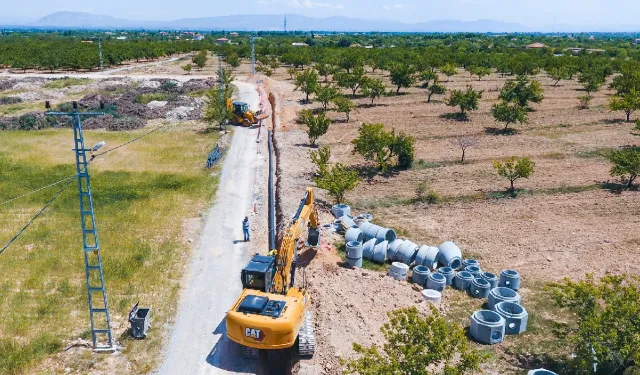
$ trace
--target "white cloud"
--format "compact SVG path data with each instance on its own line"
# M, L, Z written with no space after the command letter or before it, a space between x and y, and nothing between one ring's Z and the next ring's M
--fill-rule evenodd
M298 7L315 8L328 8L341 9L345 9L344 5L339 4L335 5L330 3L322 2L317 2L309 0L291 0L289 4L292 6Z

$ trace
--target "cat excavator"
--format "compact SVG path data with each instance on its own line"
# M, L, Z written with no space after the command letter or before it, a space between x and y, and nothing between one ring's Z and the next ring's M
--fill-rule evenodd
M312 315L310 310L311 298L306 287L294 287L298 252L298 242L305 228L308 227L307 246L316 248L320 242L319 219L312 188L307 188L296 213L285 233L279 249L270 251L268 255L254 255L241 272L243 291L226 316L226 333L229 339L247 348L257 349L267 355L270 368L276 360L283 364L282 353L296 346L300 357L313 357L315 346Z
M249 105L247 103L239 101L232 102L230 98L226 98L226 106L228 110L232 112L232 123L235 125L241 125L247 127L258 123L258 121L262 120L268 117L268 114L261 113L261 110L255 113L249 109Z

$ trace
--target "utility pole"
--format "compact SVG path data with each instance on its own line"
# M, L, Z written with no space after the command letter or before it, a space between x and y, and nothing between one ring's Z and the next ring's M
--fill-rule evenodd
M88 166L95 156L91 155L87 160L87 151L93 153L103 146L104 142L99 143L91 149L85 148L81 119L81 116L93 117L104 116L104 112L78 112L78 103L73 101L73 112L57 112L47 111L45 115L56 116L70 116L73 122L74 144L80 206L80 213L87 288L93 346L96 351L111 351L115 350L112 336L105 284L93 203ZM98 336L104 339L106 335L106 346L104 340L98 340ZM50 109L50 103L46 102L47 109Z
M284 20L284 32L286 35L287 31L287 16L285 13Z
M220 101L220 105L225 107L226 109L226 101L224 85L223 78L222 59L220 54L217 55L218 59L218 85ZM223 130L223 124L224 123L220 122L220 130ZM226 132L226 127L224 128L225 132Z
M252 64L252 75L254 75L256 74L255 67L255 61L256 63L255 54L255 38L252 34L251 39L251 46Z
M98 41L99 53L99 57L100 69L102 72L103 68L103 59L101 38L99 38Z

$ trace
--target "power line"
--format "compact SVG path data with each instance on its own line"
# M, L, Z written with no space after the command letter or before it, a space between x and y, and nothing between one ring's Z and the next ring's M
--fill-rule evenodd
M1 255L13 242L17 240L32 223L52 204L73 181L79 174L87 168L85 168L72 177L68 179L68 182L56 193L57 194L43 206L36 215L32 217L29 221L10 241L0 250Z
M75 178L77 176L70 176L58 181L42 187L30 192L21 195L10 199L4 202L0 203L0 206L10 203L14 201L31 195L48 188L59 184L71 179Z
M137 141L157 131L170 125L171 125L171 123L167 123L154 129L133 139L122 144L107 150L101 153L91 156L94 158L98 157L115 150L120 148Z

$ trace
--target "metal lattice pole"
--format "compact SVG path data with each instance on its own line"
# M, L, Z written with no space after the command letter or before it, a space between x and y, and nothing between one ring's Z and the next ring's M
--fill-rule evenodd
M73 122L74 144L74 151L76 159L76 165L80 206L80 213L87 288L93 346L95 350L108 351L114 350L114 346L110 322L110 317L99 243L88 166L92 159L87 157L87 151L94 151L85 147L81 120L81 116L93 117L105 115L101 112L85 112L81 113L77 111L77 103L74 102L74 112L47 112L46 115L59 116L71 116ZM98 337L106 337L106 343Z
M103 70L103 62L102 45L101 41L102 43L101 37L98 41L99 52L99 56L100 70Z
M253 36L251 36L251 47L252 65L252 75L254 75L256 74L255 67L256 58L255 57L255 37Z

